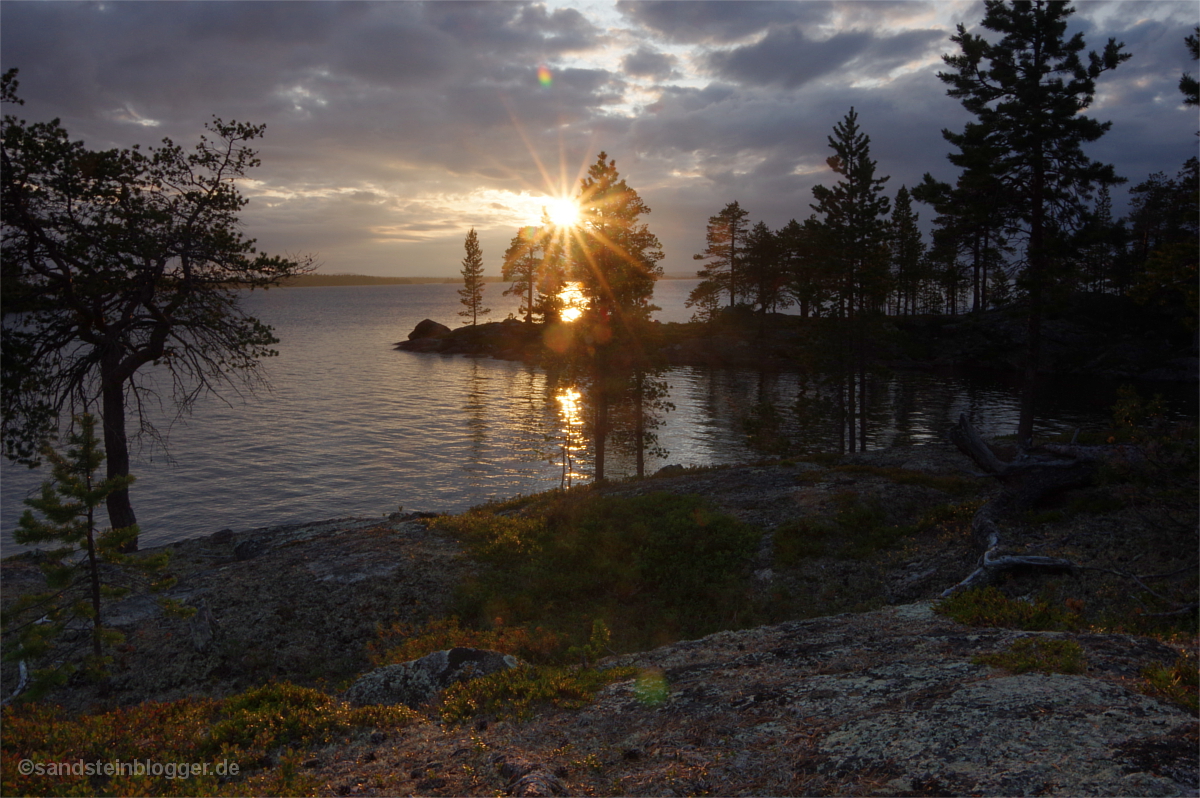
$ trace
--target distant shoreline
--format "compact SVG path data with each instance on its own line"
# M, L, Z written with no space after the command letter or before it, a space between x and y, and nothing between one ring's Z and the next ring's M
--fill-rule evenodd
M320 287L343 286L385 285L442 284L458 284L462 282L462 277L387 277L351 274L306 274L289 278L280 284L284 287ZM687 274L666 274L661 279L695 279L695 275ZM485 283L495 283L504 282L500 276L483 276Z

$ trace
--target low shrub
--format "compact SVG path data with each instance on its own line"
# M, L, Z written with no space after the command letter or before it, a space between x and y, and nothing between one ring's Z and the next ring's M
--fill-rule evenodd
M492 629L474 629L461 626L458 618L436 619L423 626L399 623L377 629L378 639L368 644L368 651L371 662L377 666L402 663L439 651L460 647L495 650L534 663L552 662L561 657L566 649L566 641L559 635L540 626L532 629L522 626L502 626Z
M968 527L971 518L979 506L978 502L938 505L927 510L913 524L888 524L886 511L879 501L864 501L851 490L834 495L835 511L830 518L806 518L780 525L774 532L775 560L780 567L794 566L802 559L829 556L845 559L864 560L893 547L902 540L937 527Z
M1146 692L1160 696L1186 709L1194 714L1200 713L1200 669L1196 652L1191 649L1181 654L1170 667L1157 664L1144 668L1141 674L1146 683Z
M486 567L461 589L456 612L466 625L488 630L512 626L540 626L564 637L568 645L584 645L590 637L592 621L600 619L611 629L616 650L640 650L684 637L691 637L754 623L754 604L748 590L749 566L761 533L715 510L700 496L657 493L633 497L603 497L572 491L519 517L495 516L483 510L437 520L438 526L462 538L472 556Z
M579 708L590 703L599 689L614 682L633 678L637 673L637 668L627 667L602 670L572 666L522 666L470 681L453 685L445 691L439 710L442 721L460 725L480 715L508 718L528 718L538 707Z
M959 496L973 495L979 492L982 485L981 480L955 476L937 475L919 471L897 467L885 467L847 464L833 467L833 471L852 474L871 475L885 478L897 484L920 486Z
M404 727L419 717L406 707L353 707L316 690L285 683L271 683L222 700L188 699L170 702L151 702L101 713L72 717L56 707L35 703L4 707L0 765L0 795L182 795L309 794L319 786L296 767L300 756L294 751L343 739L357 730ZM161 765L158 773L131 769L106 773L104 766L136 762ZM20 761L70 766L64 771L22 773ZM178 768L190 764L208 765L208 772L191 772L183 779ZM88 763L99 766L89 775L84 768Z

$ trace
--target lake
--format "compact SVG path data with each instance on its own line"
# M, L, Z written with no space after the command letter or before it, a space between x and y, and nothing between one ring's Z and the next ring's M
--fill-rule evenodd
M558 487L563 478L562 443L568 427L580 444L569 405L557 400L542 370L517 362L400 352L393 349L424 317L458 327L458 284L273 289L246 295L245 309L275 327L279 356L264 363L272 389L249 396L202 397L191 416L175 421L168 405L153 417L168 439L167 451L146 440L134 454L132 499L147 546L230 529L234 530L347 516L381 516L397 509L454 512L491 500ZM666 374L675 408L658 432L667 457L647 459L648 473L668 463L703 465L743 462L760 456L747 447L743 418L763 398L779 403L785 435L810 447L834 441L823 418L792 413L802 375L677 368ZM870 447L938 440L962 412L968 412L985 435L1015 432L1019 386L1014 376L905 372L879 383L874 390ZM1100 425L1107 417L1117 385L1074 378L1048 383L1039 410L1039 432ZM19 551L11 537L26 498L46 476L5 461L0 467L0 528L5 555ZM696 280L669 280L658 283L655 300L661 321L686 321L691 312L682 304ZM484 292L490 320L503 319L518 305L493 282ZM590 455L585 447L573 454L573 480L590 479ZM632 473L632 458L610 455L610 474Z

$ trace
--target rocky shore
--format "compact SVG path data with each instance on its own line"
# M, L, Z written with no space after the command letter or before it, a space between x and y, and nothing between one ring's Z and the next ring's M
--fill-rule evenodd
M796 621L732 631L603 660L602 667L633 666L662 686L650 699L637 679L614 684L583 710L544 708L527 720L487 719L458 728L435 720L313 751L304 766L329 795L605 794L1114 795L1197 795L1197 718L1147 689L1142 668L1172 665L1179 651L1150 638L1085 632L1038 633L964 626L932 612L931 601L973 569L977 556L966 537L932 530L866 559L820 556L783 562L772 534L797 520L828 517L849 493L889 509L888 523L902 521L945 495L972 465L950 445L931 445L808 462L784 461L675 474L605 486L602 491L619 496L652 492L702 493L726 512L767 531L754 570L755 589L784 589L796 598ZM174 597L200 610L189 621L164 617L146 596L116 604L108 620L127 634L111 680L102 687L80 684L51 697L75 711L194 696L221 696L277 678L313 685L338 696L370 666L365 651L380 626L444 616L456 586L476 568L456 541L417 513L384 518L346 519L236 532L227 530L173 544ZM1140 558L1148 570L1169 570L1174 558L1191 556L1160 540L1160 551L1144 551L1137 511L1113 510L1015 529L1013 544L1032 552L1070 550L1081 563L1102 563ZM1073 641L1083 649L1085 665L1081 673L1013 673L973 660L1027 639ZM35 556L2 561L5 598L38 583ZM1070 589L1101 594L1113 586L1100 575L1079 577ZM6 667L2 684L10 692L15 674Z

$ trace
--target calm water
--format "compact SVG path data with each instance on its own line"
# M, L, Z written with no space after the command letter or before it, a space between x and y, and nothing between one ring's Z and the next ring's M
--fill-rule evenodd
M202 398L191 417L174 422L168 408L154 420L168 434L169 454L147 441L135 455L133 500L146 544L166 542L217 531L354 515L370 516L405 510L460 511L487 500L558 487L563 472L559 452L568 416L542 371L519 363L393 351L393 347L424 317L458 327L456 284L271 290L247 296L246 310L276 327L279 356L265 362L272 390L248 397ZM800 388L798 375L681 368L667 374L675 407L659 433L668 457L647 461L650 472L667 463L694 465L741 462L758 456L746 447L742 416L764 398L784 406L785 435L811 446L831 439L814 411L803 424L790 409ZM1017 384L1004 378L905 373L877 386L871 447L933 441L965 410L986 434L1010 433L1016 428ZM1115 385L1075 381L1047 388L1042 431L1097 424L1105 418L1115 395ZM5 555L19 550L10 537L27 497L46 476L5 462L0 467L0 527ZM696 281L663 281L655 294L662 321L685 321L690 314L682 302ZM516 305L491 283L485 295L494 320L506 316ZM573 463L578 478L588 479L591 458L584 449ZM609 469L629 474L634 464L617 455Z

